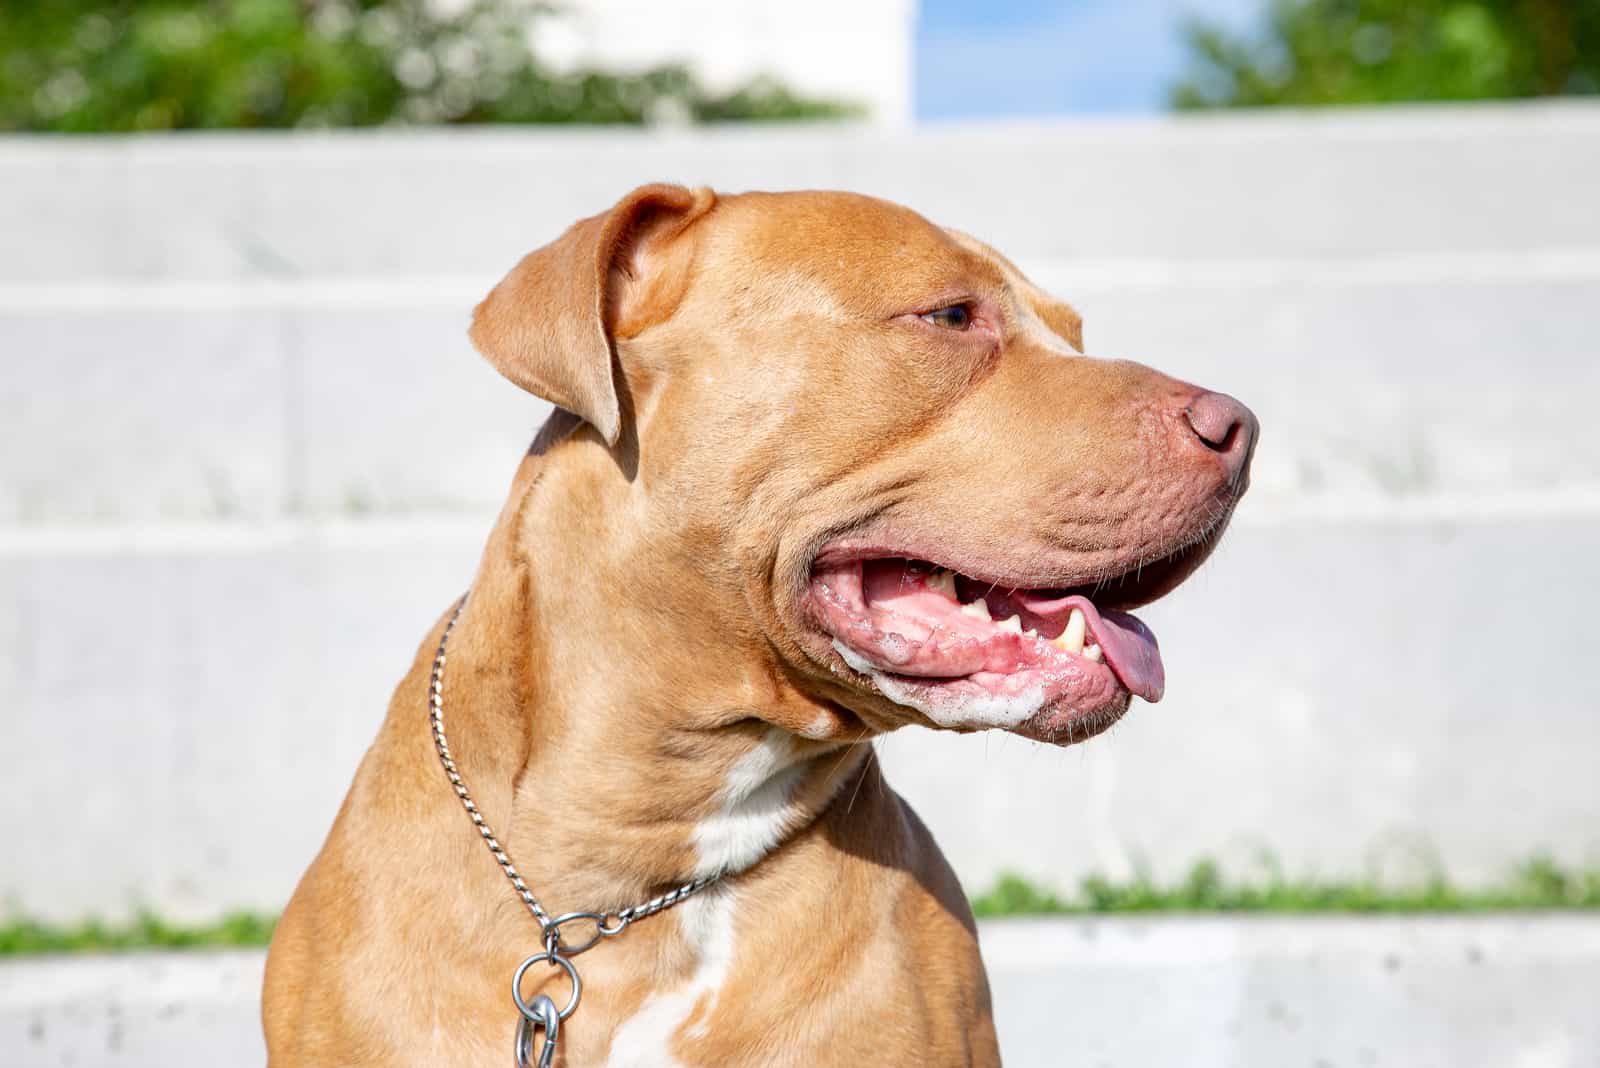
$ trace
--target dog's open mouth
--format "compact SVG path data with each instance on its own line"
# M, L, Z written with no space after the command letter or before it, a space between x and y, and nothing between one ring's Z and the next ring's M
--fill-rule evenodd
M1137 617L1109 606L1136 605L1155 598L1187 569L1180 560L1146 569L1141 576L1074 589L1007 589L915 558L820 559L810 577L814 616L846 664L870 678L884 697L919 710L936 722L952 727L1004 727L1051 740L1094 732L1122 715L1131 694L1156 702L1164 690L1164 670L1154 635Z

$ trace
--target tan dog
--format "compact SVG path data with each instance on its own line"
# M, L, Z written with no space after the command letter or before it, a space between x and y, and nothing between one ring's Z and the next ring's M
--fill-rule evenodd
M450 642L443 708L456 766L530 887L550 910L617 910L695 878L724 874L722 881L581 955L582 1005L560 1028L558 1065L955 1065L999 1063L988 990L966 897L925 827L880 777L869 739L911 723L967 731L997 727L1058 744L1084 739L1118 719L1134 694L1158 699L1163 683L1153 637L1125 611L1167 592L1204 559L1243 490L1257 426L1243 405L1132 364L1083 357L1079 318L988 247L889 203L843 193L717 195L648 185L524 259L476 310L472 340L510 380L562 407L522 463ZM404 678L326 843L286 910L268 961L263 1013L273 1065L506 1065L519 1015L508 994L512 970L541 944L540 931L461 810L432 747L427 689L443 619ZM567 1000L566 977L540 963L522 988Z

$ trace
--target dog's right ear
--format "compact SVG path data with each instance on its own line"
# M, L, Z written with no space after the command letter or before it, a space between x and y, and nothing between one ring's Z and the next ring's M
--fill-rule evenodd
M469 334L474 346L509 380L595 426L608 445L615 446L621 434L621 413L616 384L614 329L625 316L636 330L641 309L619 307L638 286L626 286L645 270L646 253L654 244L670 240L711 207L716 198L710 190L656 183L635 189L609 211L578 222L554 242L525 256L476 308Z

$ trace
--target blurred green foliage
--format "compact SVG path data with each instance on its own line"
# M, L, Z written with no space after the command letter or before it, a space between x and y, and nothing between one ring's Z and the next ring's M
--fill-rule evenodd
M758 80L727 94L708 93L683 66L665 66L634 73L554 72L541 65L533 49L539 16L551 6L524 0L475 0L446 15L424 0L5 0L0 5L0 130L82 132L222 128L366 126L387 123L623 123L840 117L856 110L838 102L803 98L774 83Z
M1177 883L1162 885L1144 872L1123 883L1093 875L1082 882L1078 895L1063 897L1014 874L1003 874L989 891L972 899L975 914L982 917L1054 914L1092 914L1165 912L1340 913L1480 912L1561 909L1600 910L1600 871L1567 871L1543 856L1524 863L1501 885L1469 889L1455 886L1439 871L1412 885L1391 886L1379 880L1333 881L1287 879L1270 863L1267 879L1248 883L1228 881L1214 862L1202 859Z
M1600 92L1600 0L1271 0L1263 32L1239 35L1211 22L1191 22L1184 32L1191 56L1190 71L1171 91L1171 102L1179 109L1271 105L1306 106L1414 101L1500 99Z

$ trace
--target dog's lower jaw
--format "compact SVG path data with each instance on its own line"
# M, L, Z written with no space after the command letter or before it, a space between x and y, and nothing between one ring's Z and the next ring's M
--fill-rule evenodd
M922 715L933 726L965 733L999 728L1036 741L1063 747L1090 739L1116 723L1128 710L1132 696L1125 691L1109 692L1103 702L1087 709L1061 708L1051 704L1041 690L1027 690L1005 697L980 693L965 699L953 699L948 694L919 692L915 680L902 679L881 671L836 638L832 647L850 668L864 676L886 699Z

